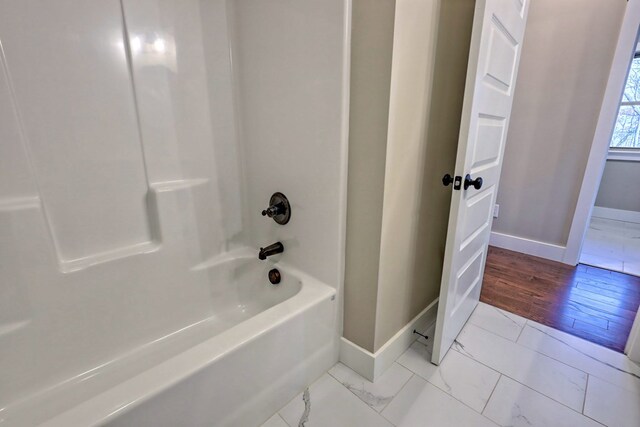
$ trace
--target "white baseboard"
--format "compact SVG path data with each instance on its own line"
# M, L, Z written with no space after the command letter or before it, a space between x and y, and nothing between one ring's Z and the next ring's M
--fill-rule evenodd
M616 209L596 206L594 206L592 216L602 218L620 221L631 222L636 223L640 223L640 212Z
M559 262L563 262L566 247L562 246L533 240L516 236L509 235L496 232L491 232L490 245L518 252Z
M374 381L375 363L375 355L367 350L355 344L344 337L341 337L339 361L370 381Z
M341 338L340 353L339 361L367 379L373 382L383 374L393 363L418 337L412 330L424 331L435 322L437 314L437 306L438 300L436 299L415 317L379 349L374 354L362 348L343 337Z

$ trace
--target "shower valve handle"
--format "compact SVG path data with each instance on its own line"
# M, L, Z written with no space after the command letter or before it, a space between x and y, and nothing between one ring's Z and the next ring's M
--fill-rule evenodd
M268 216L269 218L273 218L274 216L279 215L284 213L286 209L284 204L285 203L281 202L274 205L269 206L268 208L262 211L262 216Z
M263 217L264 216L271 218L277 223L282 225L286 224L289 220L291 215L291 207L288 200L285 195L279 192L275 192L271 197L269 201L269 207L261 212Z

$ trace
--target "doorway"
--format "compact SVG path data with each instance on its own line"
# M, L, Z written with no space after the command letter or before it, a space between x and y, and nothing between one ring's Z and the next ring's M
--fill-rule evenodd
M602 257L611 246L602 235L588 231L593 212L593 228L616 229L602 217L607 212L594 208L600 183L613 182L605 166L627 76L636 47L640 12L636 3L628 3L617 40L612 63L600 80L585 84L582 71L596 63L587 61L574 73L556 74L530 73L529 86L519 87L521 114L515 119L520 121L515 133L510 129L510 142L515 140L510 157L512 168L501 178L499 194L500 210L496 210L492 243L503 248L526 253L489 251L481 300L621 352L625 350L627 338L632 330L638 307L637 296L640 290L640 282L637 277L623 274L625 257L620 256L620 266L599 264L612 270L594 267L594 260L581 260L582 253ZM631 232L634 223L630 217L607 218L621 222L616 241L620 253L637 241L625 242L635 236ZM588 119L561 115L566 111L575 111L578 106L595 105L599 107ZM528 70L544 70L544 59L555 65L552 54L533 56L541 61L532 62ZM577 200L573 198L577 191L564 189L567 176L578 177L574 188L581 188ZM628 128L634 129L633 100L631 96L625 112L630 114ZM588 97L589 90L599 84L605 86L604 95ZM576 172L576 158L588 159L587 168ZM536 35L543 40L550 25L546 20ZM629 188L618 186L618 191L631 200ZM590 60L598 56L594 50L586 49ZM579 129L586 132L578 138L574 137ZM623 184L633 186L632 180L626 179ZM608 207L604 203L600 197L599 207ZM600 61L610 61L602 53ZM558 79L563 79L565 85L557 85ZM550 129L563 129L555 135ZM610 157L609 162L624 162ZM594 245L593 237L602 239ZM536 204L522 202L535 199ZM544 260L531 255L549 258ZM563 209L571 212L566 216Z
M580 263L619 272L640 276L640 188L637 184L640 180L640 49L636 48L636 52L630 66L610 142L605 165L579 259Z

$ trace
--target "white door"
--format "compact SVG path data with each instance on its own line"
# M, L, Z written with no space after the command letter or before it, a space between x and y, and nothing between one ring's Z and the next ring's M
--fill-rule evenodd
M529 0L477 0L474 18L465 92L463 106L449 221L432 361L435 365L440 363L479 301L494 206L500 174L514 90L527 15ZM481 177L482 185L475 181L477 188L472 185L465 189L465 178L468 173L473 180Z

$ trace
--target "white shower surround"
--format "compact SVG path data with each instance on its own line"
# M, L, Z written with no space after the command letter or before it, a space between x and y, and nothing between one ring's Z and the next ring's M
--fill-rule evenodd
M0 5L0 262L0 425L97 425L203 425L258 425L336 361L341 332L348 119L350 0L135 0L37 2L27 0ZM283 227L259 215L273 191L283 191L293 204L292 222ZM282 240L286 251L265 264L257 260L257 247ZM283 271L284 283L274 291L265 276L271 262ZM239 278L246 271L252 279Z

